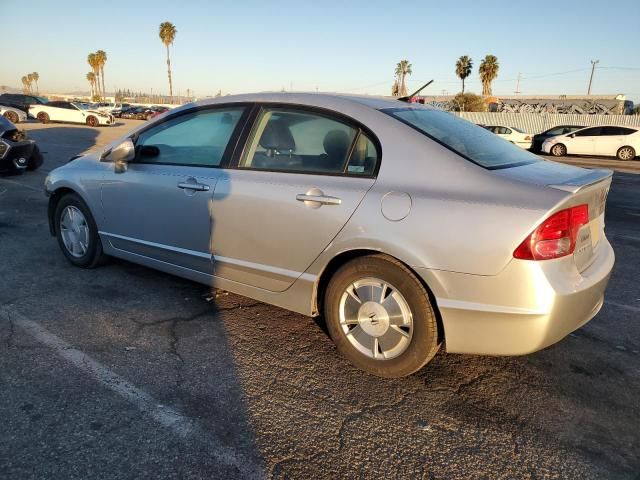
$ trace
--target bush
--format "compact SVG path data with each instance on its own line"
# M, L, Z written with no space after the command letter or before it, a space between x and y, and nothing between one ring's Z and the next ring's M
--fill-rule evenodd
M486 105L482 97L478 95L471 93L458 93L452 101L455 111L474 112L483 112L487 110Z

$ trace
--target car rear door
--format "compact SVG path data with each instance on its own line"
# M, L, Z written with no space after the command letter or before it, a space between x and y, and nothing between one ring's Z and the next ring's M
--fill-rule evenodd
M602 128L601 135L595 138L594 145L594 154L598 155L615 156L619 148L624 145L625 135L628 132L632 132L632 130L623 127L613 126L606 126Z
M194 109L174 115L140 132L135 139L136 159L128 164L127 172L122 173L108 172L102 184L102 199L104 215L104 226L102 234L117 249L211 275L212 269L210 247L210 237L213 226L209 211L210 203L216 183L224 172L220 167L229 159L234 142L230 140L246 119L247 107L242 104L203 109Z
M256 114L252 130L244 135L247 139L243 152L217 183L211 208L214 225L212 239L215 276L272 291L284 291L307 269L344 226L374 182L381 150L376 139L363 127L333 112L276 106L262 106Z

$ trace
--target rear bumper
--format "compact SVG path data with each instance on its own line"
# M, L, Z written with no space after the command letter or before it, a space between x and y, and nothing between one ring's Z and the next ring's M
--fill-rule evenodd
M437 274L449 298L438 297L437 302L443 321L447 351L454 353L501 355L520 355L535 352L557 342L592 319L599 311L603 304L605 291L614 263L614 251L604 236L598 246L595 260L584 272L578 272L571 257L555 260L539 262L513 260L500 275L492 276L483 276L446 272Z

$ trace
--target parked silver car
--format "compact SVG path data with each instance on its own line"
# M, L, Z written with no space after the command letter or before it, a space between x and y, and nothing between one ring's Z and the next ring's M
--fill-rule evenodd
M379 376L396 377L414 373L433 357L444 342L447 352L504 355L529 354L556 342L598 314L615 257L604 233L604 211L612 173L550 163L446 112L389 99L335 95L270 93L227 97L185 105L143 125L97 154L87 154L50 173L46 180L51 231L69 262L81 267L96 267L105 253L308 315L323 315L338 350L360 368Z

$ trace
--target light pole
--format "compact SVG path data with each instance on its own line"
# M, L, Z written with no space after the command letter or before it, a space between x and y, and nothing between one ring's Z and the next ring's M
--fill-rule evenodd
M600 63L599 62L599 60L591 60L592 68L589 82L587 95L589 95L591 94L591 90L592 82L596 64Z

